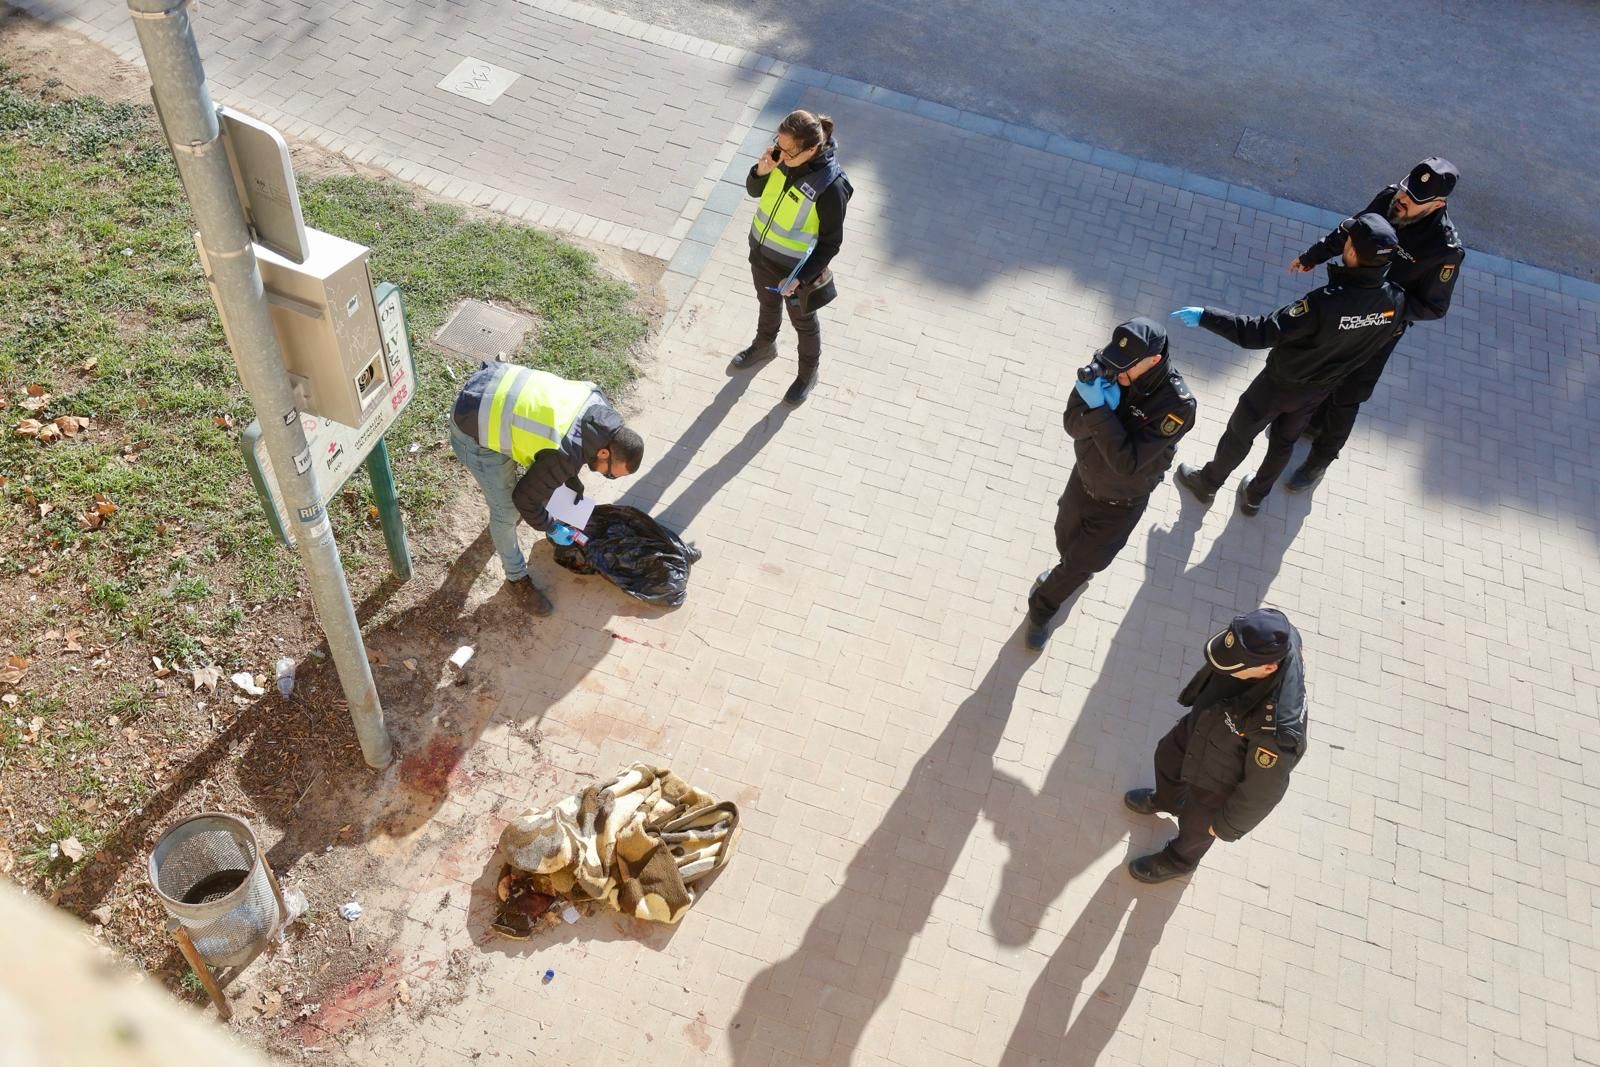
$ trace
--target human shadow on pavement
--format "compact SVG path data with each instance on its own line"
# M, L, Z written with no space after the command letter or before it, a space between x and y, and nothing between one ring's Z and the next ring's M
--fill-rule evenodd
M1157 850L1171 833L1127 811L1120 801L1125 790L1151 784L1154 743L1179 716L1176 695L1197 666L1203 641L1238 613L1261 605L1311 505L1305 497L1288 497L1290 504L1252 518L1235 511L1203 561L1187 567L1201 520L1200 506L1185 495L1179 519L1171 528L1151 530L1146 543L1146 576L1110 642L1105 663L1037 794L1009 775L998 774L1010 787L988 814L1010 851L989 923L997 941L1013 947L1030 943L1049 908L1072 881L1132 832L1131 857ZM1000 1062L1006 1067L1037 1063L1092 1064L1114 1036L1143 976L1148 960L1187 883L1150 888L1134 881L1121 863L1110 872L1034 984ZM1110 971L1092 996L1080 997L1081 986L1113 940L1118 921L1133 908ZM1293 604L1280 605L1293 617Z
M839 891L817 912L795 953L763 970L748 985L727 1032L735 1065L766 1065L773 1050L782 1049L788 1063L795 1048L813 1047L807 1062L847 1064L874 1013L888 995L911 943L925 926L978 819L990 786L994 758L1011 713L1021 678L1038 660L1022 648L1021 627L1006 640L995 662L918 761L908 781L850 863ZM837 1018L837 1032L830 1033L823 1016Z
M658 460L647 459L642 471L616 502L621 505L634 507L654 516L654 510L670 487L702 452L716 430L737 405L754 380L754 374L748 372L730 376L710 402Z
M1140 886L1119 866L1110 871L1032 987L997 1067L1031 1067L1041 1064L1088 1067L1096 1063L1113 1034L1117 1032L1165 928L1179 906L1181 886ZM1093 991L1085 990L1085 981L1114 941L1116 946L1107 974ZM1116 930L1124 915L1128 918L1119 938ZM1067 1024L1076 1008L1077 1017Z
M795 408L781 400L758 422L752 425L738 442L728 449L715 463L681 491L671 504L658 516L658 520L669 529L680 531L686 530L709 501L733 480L780 431Z

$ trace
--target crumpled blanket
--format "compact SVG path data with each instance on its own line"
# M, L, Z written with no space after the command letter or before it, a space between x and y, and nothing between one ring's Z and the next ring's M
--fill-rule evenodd
M500 852L514 867L530 872L539 891L576 901L597 901L623 913L655 922L677 923L692 904L710 876L721 869L734 852L739 832L738 806L696 788L668 769L635 762L607 781L588 787L542 812L526 811L505 827L500 838Z

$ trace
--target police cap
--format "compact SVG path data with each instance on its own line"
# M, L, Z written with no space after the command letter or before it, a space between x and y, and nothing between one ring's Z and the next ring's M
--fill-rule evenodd
M1282 661L1289 651L1291 627L1283 612L1272 608L1259 608L1245 614L1235 616L1229 627L1215 635L1206 643L1205 652L1208 663L1217 670L1228 673Z
M1459 172L1455 165L1442 157L1431 157L1418 163L1399 185L1417 203L1426 203L1449 196L1457 183Z
M1165 352L1168 342L1167 333L1161 325L1146 317L1138 317L1116 327L1111 342L1097 353L1095 358L1101 363L1118 371L1124 371L1148 356Z

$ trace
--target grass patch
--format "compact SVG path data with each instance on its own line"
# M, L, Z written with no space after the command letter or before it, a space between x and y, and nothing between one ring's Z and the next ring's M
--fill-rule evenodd
M202 634L233 633L250 605L298 594L299 561L268 534L239 452L239 435L253 416L198 267L188 206L149 108L26 91L0 66L0 261L8 264L0 296L0 397L8 401L0 443L0 552L42 586L69 590L112 636L132 636L169 662L197 658ZM501 300L529 308L545 323L518 358L569 377L590 378L615 395L634 377L633 349L648 331L627 285L602 275L591 255L539 231L470 219L458 208L424 203L398 184L340 176L301 187L307 223L372 247L372 276L401 286L414 340L419 389L406 414L388 434L402 500L414 529L428 525L460 485L438 443L462 372L452 380L442 355L421 344L465 296ZM356 477L354 509L333 508L351 571L388 566L376 524L362 520L371 491ZM69 415L93 419L91 431L45 446L11 432L23 416L46 421ZM117 506L98 528L85 528L98 493ZM37 413L20 408L30 386L50 395Z

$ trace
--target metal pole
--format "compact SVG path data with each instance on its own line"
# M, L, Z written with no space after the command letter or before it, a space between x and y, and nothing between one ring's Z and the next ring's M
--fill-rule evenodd
M397 495L397 489L386 441L381 437L370 452L365 463L373 490L393 573L403 582L412 577L412 564L404 528L403 517Z
M211 99L184 0L126 0L151 77L156 104L191 206L209 279L226 322L241 376L259 416L266 447L289 513L283 516L306 570L317 614L323 626L366 762L375 769L389 765L394 752L329 521L321 504L316 476L265 299L262 280L221 135L218 113Z

